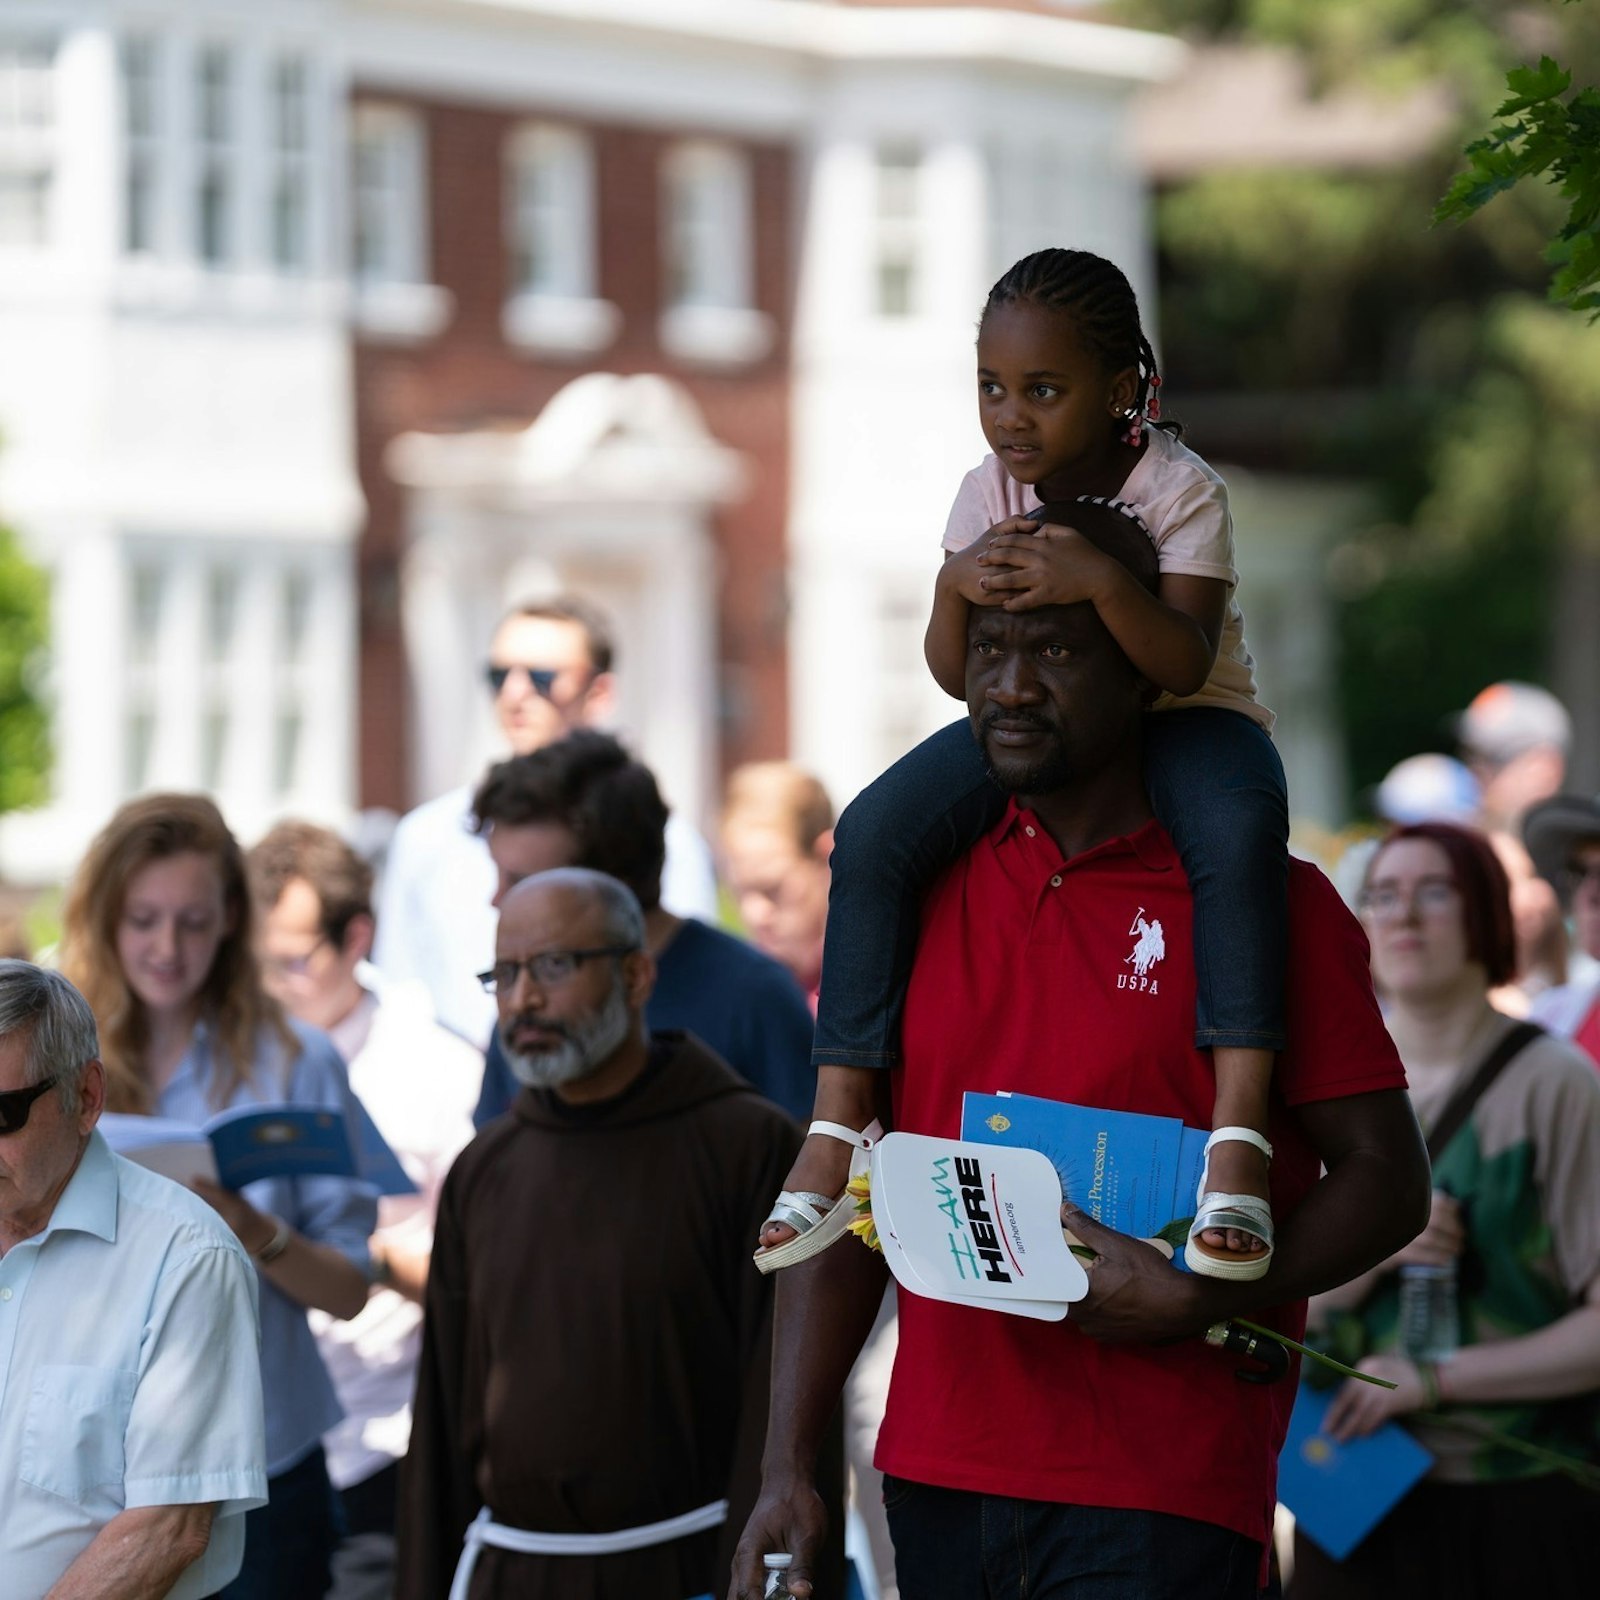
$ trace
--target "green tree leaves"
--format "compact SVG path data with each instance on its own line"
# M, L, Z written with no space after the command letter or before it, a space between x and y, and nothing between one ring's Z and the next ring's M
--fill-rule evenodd
M1435 220L1463 222L1494 199L1528 179L1544 179L1554 184L1566 204L1565 220L1544 254L1555 270L1550 290L1553 300L1600 318L1600 88L1587 87L1571 93L1573 74L1546 54L1537 65L1513 68L1507 75L1508 97L1496 109L1492 131L1466 146L1467 168L1458 174L1436 207Z
M44 801L50 756L47 716L37 681L48 637L48 590L44 574L27 559L13 533L0 525L0 812Z

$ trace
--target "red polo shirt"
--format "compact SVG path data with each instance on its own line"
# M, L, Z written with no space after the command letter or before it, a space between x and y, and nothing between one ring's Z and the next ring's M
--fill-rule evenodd
M1209 1128L1216 1085L1209 1055L1194 1048L1196 985L1192 962L1190 889L1169 838L1156 823L1066 861L1033 814L1013 806L1005 820L939 880L928 900L905 1012L902 1066L893 1073L894 1126L905 1131L958 1136L963 1091L1015 1091L1104 1107L1168 1115ZM1292 1382L1263 1388L1235 1379L1236 1360L1195 1340L1159 1347L1099 1345L1073 1327L929 1301L901 1290L899 1350L876 1460L883 1472L933 1485L1030 1499L1164 1512L1215 1523L1265 1542L1275 1496L1276 1461L1293 1400ZM1295 1105L1406 1085L1371 989L1365 935L1317 869L1295 860L1290 871L1289 1043L1274 1072L1272 1195L1275 1218L1286 1218L1318 1178L1320 1165L1291 1110ZM1260 1318L1298 1336L1305 1320L1303 1302Z

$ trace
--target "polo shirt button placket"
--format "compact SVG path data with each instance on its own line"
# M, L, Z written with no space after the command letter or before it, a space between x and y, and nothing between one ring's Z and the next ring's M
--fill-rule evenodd
M1056 874L1051 877L1050 882L1051 887L1061 887L1063 880L1061 874Z

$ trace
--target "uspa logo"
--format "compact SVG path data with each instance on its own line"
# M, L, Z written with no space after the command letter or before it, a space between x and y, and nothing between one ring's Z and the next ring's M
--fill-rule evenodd
M1127 934L1136 940L1133 949L1123 960L1123 966L1132 970L1118 973L1117 988L1154 995L1159 994L1159 976L1153 974L1153 970L1166 955L1162 923L1158 920L1147 920L1144 907L1140 905Z

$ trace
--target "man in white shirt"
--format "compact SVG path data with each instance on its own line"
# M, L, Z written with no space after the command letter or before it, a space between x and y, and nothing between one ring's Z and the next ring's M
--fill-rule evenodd
M242 1566L246 1511L267 1500L255 1270L223 1220L196 1195L115 1155L96 1130L106 1094L95 1023L87 1003L63 977L20 960L0 960L0 1486L0 1589L9 1600L76 1600L115 1595L194 1600L222 1589Z
M395 1494L399 1460L406 1454L428 1268L439 1189L454 1158L473 1135L471 1114L479 1089L483 1062L473 1047L435 1023L420 989L363 983L374 931L371 867L336 833L292 820L275 826L248 855L251 893L257 914L256 942L266 986L293 1017L327 1032L347 1064L351 1084L419 1191L380 1201L379 1226L369 1245L376 1280L364 1311L346 1322L311 1313L323 1357L346 1415L324 1439L330 1480L341 1498L345 1536L335 1556L331 1600L386 1600L393 1590Z
M437 1021L483 1050L493 1032L496 1011L474 976L493 960L496 918L490 903L496 889L496 872L470 814L474 785L467 785L420 805L400 821L391 843L380 889L374 964L390 981L422 984L429 991ZM510 755L525 755L582 726L604 725L616 709L615 646L609 622L596 607L575 595L518 605L501 621L492 639L484 675ZM718 910L714 869L708 845L692 827L675 816L669 821L662 899L669 911L715 922Z

